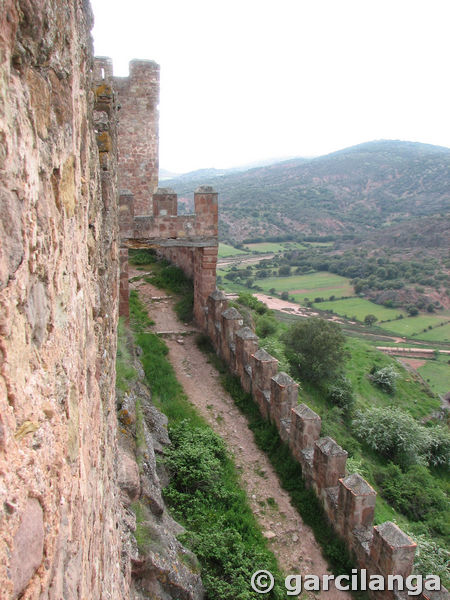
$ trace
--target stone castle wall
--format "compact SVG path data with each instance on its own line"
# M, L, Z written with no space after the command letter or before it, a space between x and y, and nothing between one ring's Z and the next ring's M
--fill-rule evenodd
M4 0L0 28L0 206L0 596L65 600L88 598L118 599L127 596L127 573L121 569L121 512L115 484L116 420L114 395L119 263L114 117L113 99L106 75L93 89L93 66L90 33L92 17L88 3L77 0Z
M320 437L321 418L305 404L298 404L298 385L288 374L278 371L278 361L258 346L258 336L249 328L243 326L243 318L234 307L229 307L226 296L217 290L207 299L206 330L218 354L228 365L232 373L238 376L244 389L252 395L263 417L276 425L281 439L289 445L293 456L300 464L306 484L314 489L322 504L328 519L355 557L359 568L366 568L369 574L398 574L405 577L412 573L416 544L393 523L389 522L373 527L376 492L359 474L348 474L346 470L347 452L330 437ZM382 593L383 599L395 597L386 591Z

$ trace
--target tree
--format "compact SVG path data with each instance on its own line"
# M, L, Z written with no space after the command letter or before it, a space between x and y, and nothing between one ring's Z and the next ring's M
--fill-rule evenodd
M371 314L367 314L364 319L364 323L369 326L373 326L378 319L375 315Z
M410 305L412 304L405 306L407 313L408 311L409 316L416 316L419 312L418 308L414 305Z
M295 323L284 335L283 340L286 346L286 355L294 373L298 374L301 378L316 382L334 377L342 367L347 354L344 350L345 338L339 325L336 323L317 318L313 318Z

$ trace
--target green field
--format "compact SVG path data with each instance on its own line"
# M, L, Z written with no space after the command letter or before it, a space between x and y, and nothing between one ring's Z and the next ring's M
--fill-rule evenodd
M241 250L227 244L221 243L219 243L218 256L220 258L222 258L244 254L248 253L244 250Z
M419 373L427 382L433 391L438 394L444 395L450 391L450 368L449 363L450 359L450 355L440 355L436 360L426 360L424 365L417 369Z
M294 242L261 242L259 243L246 244L245 248L246 248L250 251L260 253L267 253L271 252L276 253L284 251L291 249L303 249L306 247L301 244Z
M302 302L306 298L312 300L316 297L324 297L328 298L332 295L339 296L350 296L354 294L353 288L347 279L338 275L325 272L316 272L308 275L300 275L285 277L274 277L256 280L256 284L262 288L267 292L273 287L279 293L284 291L288 291L290 296L294 297L296 301Z
M422 340L433 341L450 342L450 323L445 324L447 325L442 326L438 326L426 332L422 332L416 336Z
M375 315L379 321L394 319L400 314L406 314L403 310L388 308L374 303L366 299L354 297L354 298L317 303L313 306L322 310L333 310L336 314L350 318L355 317L358 321L363 321L365 316L369 314ZM384 328L390 328L391 323Z
M384 324L383 328L385 329L406 337L414 335L416 337L420 339L425 339L430 341L437 340L444 340L445 330L444 332L440 331L444 327L437 327L436 329L428 330L428 326L435 327L444 321L448 321L448 316L444 316L442 313L439 315L420 315L399 320ZM422 331L427 328L426 332Z

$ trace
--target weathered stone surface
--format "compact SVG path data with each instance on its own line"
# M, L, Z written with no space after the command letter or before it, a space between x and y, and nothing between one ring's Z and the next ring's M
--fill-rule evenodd
M126 496L124 498L126 507L139 497L141 490L139 469L135 457L129 451L119 447L117 456L118 474L118 483L120 488L125 492Z
M41 563L43 558L44 540L44 525L42 508L38 500L34 498L29 498L26 502L21 515L20 525L14 536L13 545L10 562L10 574L13 585L13 598L17 598L26 588L31 578Z
M51 600L107 597L118 599L127 596L129 584L125 570L118 569L122 551L121 511L115 470L116 424L114 389L118 292L118 235L114 135L115 107L101 120L112 138L107 166L112 171L101 170L93 123L94 107L91 36L92 16L88 2L43 0L5 0L1 5L0 38L0 412L3 431L0 442L0 597L14 598L26 584L25 597Z
M119 152L120 156L119 171L120 188L129 190L134 194L135 215L150 215L152 211L152 196L158 187L159 137L159 123L158 114L159 92L159 65L152 61L144 60L132 60L130 64L130 72L129 77L114 77L114 85L121 108L119 115Z
M0 220L0 290L8 284L9 280L13 277L22 261L24 254L24 248L22 242L22 219L23 205L20 201L16 192L8 189L0 185L0 202L2 217Z

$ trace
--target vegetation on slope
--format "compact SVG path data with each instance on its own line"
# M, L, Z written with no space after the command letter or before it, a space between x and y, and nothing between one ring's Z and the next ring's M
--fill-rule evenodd
M420 553L416 567L423 572L432 565L434 573L439 574L448 584L450 575L448 571L449 513L448 505L450 444L448 430L445 425L430 419L430 415L439 410L439 401L429 389L393 359L377 351L359 339L347 338L341 360L342 375L331 381L324 376L318 383L304 371L300 379L301 385L300 398L322 417L322 434L334 437L349 453L349 470L360 472L378 491L375 519L378 524L388 519L397 522L405 531L419 539L423 548L427 547L429 551ZM272 354L291 359L296 366L300 358L284 347L283 339L297 338L302 332L290 328L291 333L286 336L286 325L277 322L273 313L249 294L242 294L235 304L243 312L246 322L257 324L264 317L269 335L261 340L262 347L270 339L275 350ZM382 372L399 374L389 388L379 384L375 374ZM314 324L314 320L300 322L299 328ZM284 361L284 368L295 375L294 370ZM384 422L374 422L378 415Z
M280 574L274 556L269 550L249 506L244 492L240 489L236 469L222 441L199 415L187 399L167 357L168 347L156 334L145 332L146 324L142 319L145 310L137 295L133 294L130 300L130 311L137 343L142 350L141 360L154 400L169 419L169 432L172 442L166 453L165 462L171 474L171 482L165 490L165 496L176 519L184 525L186 531L182 536L182 542L195 552L200 562L202 579L206 589L206 600L250 600L255 596L250 587L252 573L259 568L270 570L275 575L276 585L267 597L275 600L284 597Z

